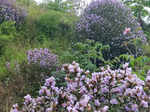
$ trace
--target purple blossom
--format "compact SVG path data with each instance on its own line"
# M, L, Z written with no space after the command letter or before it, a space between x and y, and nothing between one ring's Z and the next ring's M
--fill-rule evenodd
M25 101L26 104L27 102L27 104L31 102L32 100L32 98L29 94L24 97Z
M86 107L90 99L91 98L87 95L84 95L83 98L80 99L80 105L83 105L81 106Z
M140 111L138 109L138 105L136 104L132 104L131 109L132 111L136 112Z
M49 77L51 78L46 79L45 86L48 86L46 87L51 86L55 86L55 78L53 77Z
M146 43L146 37L143 32L141 27L136 19L133 15L130 9L126 6L119 0L94 0L86 7L82 15L81 16L79 21L76 26L76 30L79 36L78 37L83 40L88 39L86 38L91 39L101 42L102 44L109 45L112 47L114 47L114 46L123 50L124 50L125 54L127 52L124 45L123 49L122 47L124 42L129 42L129 40L137 38L139 38L144 42Z
M0 23L4 22L5 21L15 21L17 25L23 23L25 18L27 15L25 10L18 7L14 6L16 4L16 0L0 0Z
M148 102L147 102L143 100L142 99L141 104L144 108L148 108Z
M100 106L100 103L98 99L97 98L94 102L96 106Z
M146 112L148 108L150 103L150 94L148 90L146 88L150 89L150 87L147 83L149 75L147 77L145 81L144 82L141 80L131 72L126 72L128 68L129 67L124 67L124 69L112 70L109 67L100 72L89 73L85 75L86 71L82 70L82 72L80 72L80 67L78 63L74 62L72 64L68 64L64 66L63 70L65 70L67 79L67 81L66 79L67 85L59 88L56 86L54 77L51 77L45 80L45 84L44 84L39 91L39 96L36 98L32 98L28 93L28 95L23 98L25 98L25 102L23 106L21 111L26 111L24 112L31 110L34 112L38 111L41 112L61 112L62 110L65 112L84 112L88 111L95 112L108 112L114 108L115 106L113 105L118 105L121 107L116 111L122 111L123 108L126 112L137 112L141 109ZM18 112L18 105L14 105L13 108L13 112ZM70 66L72 70L73 69L74 72L70 72ZM112 85L112 82L116 82L114 83ZM111 105L110 107L106 105ZM79 69L79 71L75 70Z
M116 99L111 99L110 102L112 104L118 104L118 100Z
M40 48L40 49L35 48L34 50L29 50L27 53L27 59L29 64L33 64L37 66L39 66L43 68L51 69L56 66L57 62L58 63L57 57L54 53L53 55L49 50L50 49L44 48L45 49Z

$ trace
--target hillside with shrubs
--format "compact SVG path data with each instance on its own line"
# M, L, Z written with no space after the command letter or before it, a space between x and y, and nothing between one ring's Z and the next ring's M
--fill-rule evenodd
M150 1L146 0L93 0L87 5L84 0L43 0L40 4L33 0L0 0L0 112L150 112Z

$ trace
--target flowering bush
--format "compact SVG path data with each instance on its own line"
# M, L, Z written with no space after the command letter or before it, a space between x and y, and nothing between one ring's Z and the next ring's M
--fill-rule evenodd
M56 67L57 62L58 64L57 56L56 55L51 53L49 50L50 49L44 48L45 49L40 48L39 50L35 48L34 50L29 50L27 53L27 59L29 64L33 64L37 66L40 66L41 68L52 69L55 65Z
M112 47L113 45L114 49L112 51L119 52L117 55L118 57L121 53L122 54L127 52L127 50L123 45L124 42L130 42L128 41L132 39L139 38L143 40L143 41L146 39L140 26L136 19L132 14L130 9L126 7L123 3L118 0L95 0L85 9L83 14L82 15L78 24L77 25L76 29L79 35L80 39L87 39L85 38L93 39L97 41L99 41L104 44L108 44Z
M0 0L0 23L2 23L4 21L15 21L17 25L18 24L23 22L25 15L26 17L26 12L25 11L18 8L15 8L15 6L12 6L15 4L15 0Z
M53 54L49 49L45 48L42 48L38 49L36 48L32 50L28 50L27 53L27 62L24 62L19 65L19 70L18 75L22 75L24 80L25 80L26 87L29 87L24 89L30 93L32 93L32 95L36 95L38 90L40 86L44 81L46 77L50 77L52 72L54 71L58 72L59 70L58 60L57 55Z
M18 81L18 77L20 77L22 78L22 82L24 82L24 84L22 88L23 91L20 92L20 94L24 96L25 94L29 93L33 95L34 96L38 95L37 94L38 88L39 90L40 85L42 85L46 77L50 77L52 72L55 71L55 74L60 70L58 65L57 55L54 54L50 52L50 50L46 48L42 49L44 48L36 49L36 48L33 50L28 50L26 59L25 60L21 62L16 64L14 63L9 63L9 61L6 65L7 71L9 75L10 81L9 80L10 85L14 83L10 80ZM56 75L55 75L58 81L62 82L59 80L62 76L57 77ZM13 65L14 67L10 66ZM13 77L10 77L11 76Z
M128 63L123 65L123 69L113 70L110 69L109 66L106 68L101 68L101 71L99 72L90 73L90 71L85 71L79 67L79 64L75 62L71 63L73 64L65 64L62 69L66 72L66 76L65 79L67 83L67 86L61 87L60 88L56 87L55 77L51 77L45 80L45 84L43 85L39 91L39 96L36 98L31 97L28 93L28 95L24 97L24 103L22 108L21 111L19 111L19 107L17 104L13 105L11 112L65 112L113 112L121 112L119 111L126 112L148 112L150 109L150 72L149 72L145 81L141 80L134 74L132 74L132 70L128 67Z
M6 62L6 68L5 76L1 77L3 76L1 74L0 89L0 112L9 112L9 108L11 108L12 104L21 102L22 102L22 96L25 96L27 93L33 96L37 96L38 95L38 91L41 85L43 85L45 78L52 76L52 73L56 79L56 82L59 82L58 86L63 85L65 81L64 80L64 73L61 72L61 74L58 72L60 71L59 66L58 66L51 62L54 62L54 60L57 60L57 56L54 54L49 51L51 50L45 49L41 49L42 52L43 50L43 54L41 52L41 57L44 56L43 57L46 61L46 66L40 66L40 64L38 63L33 64L33 61L31 61L28 64L27 57L25 54L25 50L21 49L23 50L20 54L20 51L18 51L19 47L16 51L16 47L10 50L15 49L16 52L19 53L20 56L19 57L22 57L22 60L19 60L18 58L18 54L17 54L13 52L14 50L11 52L10 52L6 55L10 55L12 52L15 54L8 57L15 56L15 60L8 62ZM35 55L31 55L33 56L37 55L38 56L37 52L35 54L35 49L33 50L28 50L34 54ZM36 49L36 51L40 54L40 49ZM11 59L7 57L7 59L11 60L13 59ZM30 59L34 58L32 57L30 56ZM51 63L51 65L47 65ZM40 58L39 57L38 62ZM55 73L53 72L54 70L55 72ZM47 50L47 54L46 52Z
M11 5L15 3L17 1L15 0L0 0L0 4L3 5Z

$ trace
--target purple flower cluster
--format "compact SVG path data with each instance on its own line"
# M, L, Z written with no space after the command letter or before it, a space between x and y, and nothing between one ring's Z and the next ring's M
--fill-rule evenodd
M122 3L121 1L117 0L95 0L85 9L83 14L78 24L77 25L76 29L79 34L79 36L83 39L87 38L96 40L101 42L104 44L118 44L118 41L126 41L130 39L137 38L141 38L144 40L146 39L142 30L141 29L140 25L132 14L131 10ZM130 34L124 35L124 31L126 28L130 28L131 30Z
M44 48L36 49L36 48L33 50L29 50L27 53L27 59L29 64L33 64L39 66L43 68L47 68L50 69L55 66L56 66L57 62L58 62L57 57L58 56L50 52L50 50L46 48L42 49Z
M106 68L101 68L101 71L99 72L90 73L90 71L85 71L79 67L79 64L75 62L71 63L73 64L65 64L62 69L66 72L66 76L65 79L67 83L67 87L59 87L61 88L56 87L55 78L53 77L48 78L50 79L46 79L44 86L42 86L39 92L39 96L37 98L33 98L29 95L28 95L24 97L25 99L24 106L22 107L22 111L19 111L18 106L14 105L12 109L12 112L66 112L108 112L108 111L116 109L116 111L127 112L148 112L150 109L150 72L149 72L145 81L140 80L135 74L132 74L132 70L128 66L128 64L124 64L123 69L113 70L111 70L109 66Z
M0 0L0 4L3 5L9 5L9 6L14 4L15 2L16 4L16 0Z
M25 10L19 9L21 8L16 8L14 5L16 1L14 0L0 0L0 23L2 23L4 21L15 21L17 25L18 24L19 24L23 22L25 17L26 17L27 14L26 14Z

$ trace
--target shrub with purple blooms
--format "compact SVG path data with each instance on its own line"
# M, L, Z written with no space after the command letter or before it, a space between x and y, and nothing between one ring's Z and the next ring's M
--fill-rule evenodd
M14 0L0 0L0 23L4 22L5 21L15 21L17 25L18 24L19 24L23 22L25 17L26 17L26 13L25 10L23 10L13 5L17 2Z
M38 91L41 85L43 85L44 82L46 78L52 76L52 73L55 78L56 78L56 83L57 81L59 82L58 86L63 84L64 82L64 75L60 74L59 72L60 70L58 64L57 66L58 61L57 59L57 55L53 54L49 49L45 48L46 49L42 48L40 49L29 50L27 54L28 58L28 60L25 56L25 54L20 56L23 56L23 60L19 62L17 60L14 62L6 62L6 70L7 70L4 78L1 78L0 85L0 112L9 112L10 108L14 102L18 102L16 103L22 102L22 96L25 96L27 93L33 96L37 96L38 95ZM46 64L41 66L39 62L43 60L44 61L46 61ZM36 62L36 63L34 62L38 60L38 62ZM30 57L29 55L30 53Z
M78 33L80 41L82 39L84 40L88 38L89 39L93 39L100 42L104 44L108 44L113 47L113 53L115 48L116 53L113 54L119 56L119 55L127 52L127 48L125 48L125 42L129 42L129 40L137 38L139 38L145 41L145 35L144 35L140 25L137 21L135 17L133 15L130 9L124 5L121 1L117 0L95 0L86 8L81 16L80 20L77 24L76 29ZM129 47L133 49L133 46L129 45L131 46Z
M54 74L57 78L57 80L61 79L57 77L56 74L59 70L58 60L57 55L53 54L49 49L45 48L41 48L39 49L35 48L34 50L28 50L27 53L27 61L23 61L23 62L19 64L17 70L12 68L12 70L7 69L9 73L12 74L17 77L18 76L22 77L23 80L25 85L22 92L20 93L23 95L27 93L27 92L33 95L33 96L37 95L37 92L40 86L41 85L42 85L46 77L50 77L53 71L55 71L55 74ZM63 77L61 76L60 76L58 77Z
M62 87L58 88L56 85L55 78L51 77L45 80L45 84L43 85L39 91L39 96L35 98L28 94L24 98L23 108L22 106L20 109L18 104L13 105L11 112L149 112L150 108L150 71L147 75L147 77L145 81L141 80L134 74L132 74L132 70L128 66L128 64L124 64L122 69L115 70L111 70L109 66L106 68L101 68L99 72L90 73L90 71L85 71L79 67L79 64L75 62L71 63L73 64L65 64L62 69L66 72L66 76L65 79L67 83L67 86Z
M42 83L43 83L43 79L44 81L46 77L50 77L52 72L54 71L58 72L59 70L58 60L57 55L53 54L49 49L46 48L42 48L38 49L36 48L32 50L28 50L27 53L27 62L24 62L20 64L20 68L19 75L22 75L25 81L26 85L26 87L28 86L29 88L26 88L26 92L27 91L33 95L37 94L37 91Z
M51 69L55 66L56 66L57 62L58 64L57 56L58 55L56 55L52 53L51 53L49 49L45 48L44 49L42 48L38 49L36 48L33 50L29 50L27 53L27 59L29 64L31 64L39 66L42 68Z

